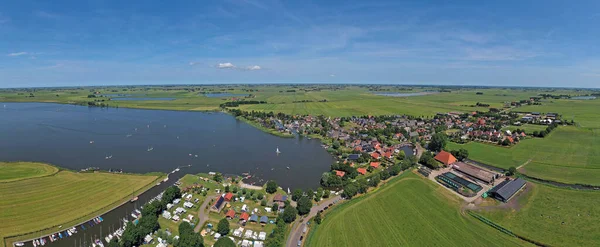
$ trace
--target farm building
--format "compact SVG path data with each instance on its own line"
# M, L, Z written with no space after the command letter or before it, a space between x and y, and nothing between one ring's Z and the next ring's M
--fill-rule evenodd
M500 201L507 202L519 191L523 188L524 188L526 184L525 180L521 179L522 178L518 178L514 180L505 180L490 190L488 193L489 194Z
M461 162L457 162L453 164L453 168L463 174L467 175L467 177L484 182L488 184L492 183L493 182L495 178L495 174L491 172L478 167Z
M435 159L436 160L448 166L456 162L457 160L452 154L442 150L434 157Z

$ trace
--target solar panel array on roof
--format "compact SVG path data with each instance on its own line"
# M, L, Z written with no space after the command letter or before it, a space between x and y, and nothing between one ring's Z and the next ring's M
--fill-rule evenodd
M219 209L224 201L224 197L220 196L222 197L219 197L214 205L215 210L216 209Z

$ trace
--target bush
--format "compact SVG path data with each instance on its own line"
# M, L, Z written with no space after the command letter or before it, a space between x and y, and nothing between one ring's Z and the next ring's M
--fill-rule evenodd
M230 231L229 221L228 220L224 218L225 219L220 220L217 227L217 232L222 235L227 235Z

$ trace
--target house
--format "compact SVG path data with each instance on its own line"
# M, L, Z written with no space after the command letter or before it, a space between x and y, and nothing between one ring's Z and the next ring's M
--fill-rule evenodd
M148 235L145 236L144 241L145 244L150 244L153 240L152 236L148 234Z
M375 159L379 159L380 158L380 154L377 152L373 152L372 154L371 152L371 157Z
M256 214L252 214L250 217L249 221L252 222L257 222L258 220L258 216Z
M261 216L260 219L260 223L263 224L263 225L268 223L268 217L266 216Z
M240 220L247 221L248 221L249 217L249 214L245 212L240 215Z
M367 172L368 171L364 168L359 168L358 167L357 172L363 175L365 175Z
M171 213L165 210L164 212L163 210L162 216L166 219L171 219L172 217Z
M336 175L340 177L344 177L345 173L344 171L335 170Z
M273 199L274 202L285 202L287 200L287 196L286 195L276 194Z
M195 205L194 204L190 202L186 202L182 205L185 205L183 206L187 208L191 208Z
M186 212L186 210L184 209L185 208L179 207L175 210L176 214L180 215Z
M233 197L233 193L229 192L225 194L224 199L226 201L231 201L231 200Z
M456 162L457 160L453 155L443 150L441 151L433 158L440 162L446 165L450 165Z
M233 236L237 237L241 237L243 233L244 228L242 227L237 228L239 229L234 230L233 235Z
M380 165L380 162L371 162L370 165L370 167L375 168L373 169L377 169Z
M245 239L244 239L241 244L242 247L250 247L252 244L252 242Z
M253 247L263 247L264 246L262 241L255 241Z
M215 202L211 208L216 211L220 211L224 201L225 201L223 196L220 196Z
M508 179L502 182L490 190L488 193L489 194L495 198L503 202L507 202L519 191L523 188L524 188L526 184L525 180L521 179L522 178L518 178L514 180L508 180Z
M230 220L234 218L235 216L235 212L234 210L230 210L226 213L225 217L226 215L226 218Z

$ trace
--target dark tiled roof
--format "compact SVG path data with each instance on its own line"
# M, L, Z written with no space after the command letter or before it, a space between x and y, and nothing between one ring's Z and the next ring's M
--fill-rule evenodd
M517 179L510 181L509 182L505 181L503 183L507 182L504 186L500 187L501 183L499 186L494 187L496 195L501 199L505 201L509 199L521 189L525 184L525 180L521 179L522 178L517 178ZM499 187L498 189L495 188Z

